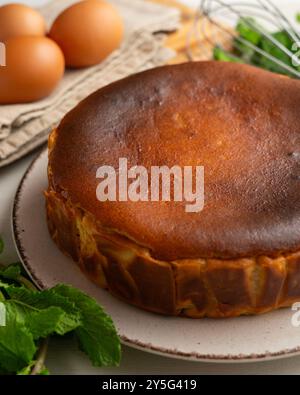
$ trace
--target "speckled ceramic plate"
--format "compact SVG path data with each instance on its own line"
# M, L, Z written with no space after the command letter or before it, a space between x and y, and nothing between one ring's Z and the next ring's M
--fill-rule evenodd
M115 322L122 340L127 345L147 351L177 358L201 361L232 362L266 360L290 356L300 353L300 329L293 326L291 320L294 313L289 309L280 310L266 315L223 320L206 319L198 320L182 318L165 317L149 313L130 306L116 299L106 291L99 288L87 280L74 263L60 252L52 241L47 230L43 192L47 186L46 168L47 164L47 153L45 150L32 164L22 180L15 198L13 213L13 229L16 245L21 259L26 269L40 289L51 287L58 283L62 282L74 285L97 299L111 316Z

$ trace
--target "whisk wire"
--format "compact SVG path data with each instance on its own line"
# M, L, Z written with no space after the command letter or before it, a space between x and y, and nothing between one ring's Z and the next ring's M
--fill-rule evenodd
M276 16L276 13L287 26L289 28L284 28L284 29L290 36L293 41L300 41L300 34L296 31L294 29L291 23L288 19L282 12L272 1L268 0L259 0L257 1L261 4L263 4L267 3L268 4L270 8L267 7L266 9L267 11L271 11L273 9L275 13Z
M247 48L271 62L282 69L286 73L300 79L300 71L292 66L292 61L295 55L292 50L287 47L277 38L278 36L256 23L256 19L261 19L275 27L280 33L284 32L291 42L300 42L300 37L299 33L295 31L292 25L279 8L275 6L271 0L257 0L256 3L247 1L245 2L239 1L229 4L221 0L202 0L193 25L193 31L196 36L199 47L203 44L203 39L213 47L224 47L219 42L222 35L222 40L224 45L224 33L230 40L230 45L240 50L239 44ZM291 61L291 65L278 58L271 53L268 53L264 48L257 45L237 34L232 28L232 23L236 23L236 19L243 22L244 25L264 38L271 48L281 52ZM229 17L231 18L230 24L225 24L218 19L221 13L222 18ZM193 54L190 48L189 43L191 40L191 34L188 39L188 56L193 61ZM234 53L230 53L230 57L236 57L236 60L247 61L245 58L242 59ZM215 38L212 34L212 27L214 28ZM207 26L211 30L207 33Z
M293 54L281 43L270 34L260 27L259 24L255 24L248 18L243 18L241 13L236 11L236 10L233 5L229 5L225 3L221 0L214 0L217 1L221 6L226 7L230 10L240 18L242 18L244 23L254 30L256 30L263 36L269 40L276 46L281 49L284 53L290 57L292 57ZM235 3L238 4L240 3Z

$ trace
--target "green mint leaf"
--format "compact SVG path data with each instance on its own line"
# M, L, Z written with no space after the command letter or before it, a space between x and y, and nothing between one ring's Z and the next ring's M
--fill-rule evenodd
M49 371L45 366L44 369L39 372L39 375L48 375L51 373Z
M219 46L216 46L213 51L213 56L214 60L223 61L223 62L227 62L244 63L243 60L235 56L227 51L223 49Z
M10 287L12 285L8 283L3 280L2 281L0 277L0 290L1 288L5 289Z
M8 301L14 310L15 315L17 320L25 325L31 332L35 340L36 339L53 334L63 335L77 328L81 323L81 315L77 308L66 298L60 295L56 295L51 290L41 291L43 292L29 290L23 287L14 287L12 286L5 289L5 291L11 299Z
M82 319L82 325L75 330L81 349L88 355L94 366L118 366L121 358L121 347L119 338L116 329L112 320L102 309L95 300L78 290L70 286L64 285L58 285L51 290L56 294L68 298L80 310Z
M13 373L22 369L32 361L37 349L32 335L25 325L18 321L14 311L9 304L5 301L6 311L6 325L0 327L0 365L6 372Z
M262 37L262 34L258 31L263 31L262 27L256 22L254 18L248 17L242 17L238 22L236 27L236 31L239 33L240 37L246 40L255 45L258 45Z
M256 51L254 47L259 46L260 40L261 42L262 35L259 31L259 28L262 32L263 28L251 17L244 17L239 19L238 24L237 22L236 30L239 34L233 41L233 45L236 51L236 55L241 58L244 62L253 63L253 57L255 57Z
M59 307L50 307L48 308L37 312L33 312L26 317L26 326L30 331L35 339L44 338L54 334L60 335L64 335L69 332L77 328L80 324L80 320L74 319L74 317L69 315Z
M12 280L14 281L18 281L21 275L21 268L20 264L14 264L10 265L1 269L0 270L0 277L6 279Z
M278 59L281 60L289 65L291 64L291 62L290 57L281 50L278 46L274 44L267 37L263 37L261 41L261 47L268 53L272 55ZM279 31L272 34L272 37L288 49L291 50L293 43L293 42L289 35L286 31Z
M33 361L32 361L26 366L22 369L17 372L16 374L19 375L30 375L31 372L36 362L34 359Z
M27 305L31 306L37 309L44 309L53 306L60 307L67 313L72 314L76 316L80 315L77 308L75 307L74 303L70 302L65 296L59 295L51 290L37 291L30 290L23 287L15 287L11 287L6 290L12 300L16 300L22 302Z
M36 361L32 361L29 365L17 372L17 375L30 375L36 363ZM40 375L49 375L49 370L45 367L37 374Z
M300 13L297 13L296 16L296 21L300 23Z

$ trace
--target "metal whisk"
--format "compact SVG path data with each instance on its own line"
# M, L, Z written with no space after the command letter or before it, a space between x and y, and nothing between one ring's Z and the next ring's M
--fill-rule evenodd
M190 60L209 56L204 51L221 48L228 52L233 61L240 61L256 65L256 59L260 58L268 62L269 68L275 71L292 76L296 78L300 78L300 61L298 56L300 47L300 35L288 19L277 6L274 5L271 0L237 0L236 2L226 3L226 0L202 0L201 4L195 19L193 28L188 38L188 55ZM273 49L270 52L237 34L233 27L240 21L254 33L259 34L264 40L264 45ZM290 46L284 45L273 32L283 32L288 38ZM198 54L194 51L190 45L192 38L196 38L197 42ZM239 57L242 49L244 57ZM247 52L252 55L247 58ZM287 61L281 60L283 56Z

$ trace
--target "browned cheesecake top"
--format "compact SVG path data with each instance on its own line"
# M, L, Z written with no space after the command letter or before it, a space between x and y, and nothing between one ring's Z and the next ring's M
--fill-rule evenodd
M158 68L135 75L110 85L94 93L67 114L58 127L50 160L52 176L52 187L88 211L105 226L121 233L149 248L153 256L168 260L183 258L234 258L288 252L300 249L300 82L244 65L218 62L200 62ZM128 165L159 166L205 166L205 206L203 211L196 213L186 213L185 202L98 202L95 190L99 182L96 178L96 171L99 166L110 165L118 168L119 157L128 157Z

